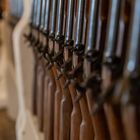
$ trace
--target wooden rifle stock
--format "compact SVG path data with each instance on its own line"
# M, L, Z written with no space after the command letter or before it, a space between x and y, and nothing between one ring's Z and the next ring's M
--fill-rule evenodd
M74 40L73 39L73 34L74 18L73 20L74 12L74 1L72 0L69 1L68 15L68 19L66 23L66 33L64 45L64 64L71 63L72 55L70 48L73 47ZM93 131L89 131L92 130L93 130L92 127L90 120L90 118L88 110L87 103L85 99L82 99L80 105L81 112L82 116L82 121L80 125L80 132L79 139L81 139L81 140L86 138L89 139L93 139ZM67 71L72 68L70 68L67 66L65 66L64 71L66 71L66 73L64 73L64 76L67 80L66 79L65 90L68 85L70 79L67 76ZM70 85L69 88L70 93L72 98L73 100L73 98L77 93L72 85ZM75 109L76 107L78 112L74 112L79 116L80 115L80 111L78 105L74 105L74 107ZM71 139L75 137L77 137L79 136L74 134L76 133L73 131L72 130L71 136L74 136ZM76 120L76 118L73 118L71 119ZM72 126L74 126L74 123L73 125L71 121ZM76 116L72 116L70 117L74 117ZM73 102L74 104L74 99ZM70 59L70 63L69 61ZM76 126L75 127L76 129Z
M74 100L75 102L75 98L77 94L76 90L73 85L70 84L68 87L69 89L72 101L73 109L72 107L71 118L71 124L70 128L71 126L70 136L70 140L79 140L80 138L80 126L82 118L81 116L81 112L80 108L79 103L75 103ZM74 3L74 11L73 16L74 20L73 23L73 27L75 27L76 22L78 17L78 14L75 13L78 13L78 8L77 10L78 4L77 5L78 1L76 0ZM72 59L72 56L69 57ZM76 28L72 28L74 29ZM71 64L72 66L72 63Z
M53 132L54 128L54 96L56 89L56 84L53 76L54 76L51 70L49 73L49 80L48 87L45 88L47 88L46 91L47 96L46 94L45 104L46 108L45 113L46 114L45 117L46 121L45 128L45 139L53 140L53 136L54 136L53 134L54 130Z
M123 66L125 61L127 47L126 46L126 41L128 37L129 18L130 14L128 11L126 14L126 8L130 7L129 8L129 10L131 10L130 3L126 0L125 1L121 1L120 17L119 20L118 34L117 45L118 51L116 51L116 53L120 58L121 56L122 66ZM125 137L124 128L122 123L120 105L119 105L120 103L115 104L117 105L111 105L110 103L106 103L105 107L106 115L108 119L108 124L110 129L111 137L115 140L115 139L118 140L118 139L122 140L126 139ZM123 46L122 49L122 50L118 48L122 48L119 46ZM116 85L119 84L119 80L118 83L116 81ZM114 89L114 93L120 91L115 91ZM116 96L115 93L114 96ZM118 77L119 79L119 74ZM113 129L114 127L114 131Z
M57 12L58 10L56 9L59 9L59 2L58 4L57 0L54 0L52 3L52 12L51 16L52 16L51 20L51 24L49 38L49 46L50 50L54 51L53 52L53 56L54 55L51 59L52 59L50 63L50 70L52 73L52 74L54 77L56 88L54 95L54 135L53 133L54 137L54 140L59 140L60 130L60 107L62 96L62 92L61 88L60 83L57 79L56 77L58 77L57 69L55 68L54 64L53 64L55 60L56 58L57 60L57 55L55 59L55 35L56 33L55 31L57 22L56 19L56 14L58 17Z
M45 104L43 105L47 106L44 108L46 108L45 113L46 115L44 116L46 120L46 123L44 127L45 131L45 138L46 140L50 139L48 140L53 140L54 138L54 100L56 88L56 84L52 70L49 70L49 67L46 70L47 73L46 78L49 77L49 81L48 86L44 89L46 89L46 95L47 93L45 100ZM48 14L46 17L46 25L45 32L46 30L47 39L46 43L47 49L46 54L45 54L48 61L48 63L50 63L51 63L51 58L50 58L52 54L53 50L53 46L52 44L50 45L49 35L50 31L50 22L52 25L51 21L53 17L53 16L50 15L52 11L52 9L51 5L54 1L53 0L51 4L51 1L50 0L48 1L47 2L46 10ZM50 65L48 64L48 66Z
M33 113L37 119L39 132L44 132L44 140L94 140L138 140L140 136L139 132L140 128L139 114L139 91L140 65L139 67L140 58L139 54L140 50L140 0L68 0L33 0L31 17L29 25L30 27L30 34L25 36L33 48L35 62L34 69L33 98L32 102L33 106ZM21 15L20 7L14 10L18 13L13 13L18 19Z
M44 92L44 78L45 74L44 65L43 67L44 63L42 59L40 60L39 60L37 68L37 114L38 120L39 130L42 131L43 131L43 106Z
M97 50L98 51L103 52L103 45L100 49L101 43L105 42L104 41L104 36L100 33L104 32L104 31L106 27L107 10L107 6L103 11L103 4L105 7L105 3L102 1L91 1L90 6L91 6L90 11L89 18L89 22L87 34L87 50L85 51L90 51L92 54L92 47L95 47L95 44L93 44L96 39L95 38L95 32L97 36L96 46ZM106 126L106 120L105 118L103 109L102 109L95 115L91 117L93 126L94 128L95 138L98 140L105 139L109 139L108 131ZM93 88L91 87L87 86L89 87L83 87L87 89L86 92L86 94L88 105L89 110L92 115L92 107L94 104L93 94L97 94L95 90L94 92L91 88ZM91 75L92 75L92 73L96 74L96 70L94 73L94 71L92 72L91 70L96 68L92 68L93 66L92 67L92 62L85 58L84 66L86 78L88 79L90 74ZM95 30L97 25L98 29L97 27L97 34ZM92 57L96 57L98 56L93 56L96 54L92 55L90 56ZM93 81L90 81L90 83L91 85L91 82L94 83ZM97 16L97 11L99 12ZM100 55L98 57L101 57L101 53ZM98 25L96 22L97 19ZM96 87L95 85L95 87L93 86L95 89ZM103 19L100 18L102 18L103 16ZM93 24L94 21L94 26ZM93 59L95 58L90 58ZM97 58L100 59L102 58ZM92 41L91 39L92 37ZM97 62L93 62L95 63ZM104 16L103 15L104 13ZM87 55L87 52L86 53Z
M69 90L68 89L64 89L65 79L66 78L62 77L57 81L59 83L61 91L61 97L59 101L60 106L59 111L60 118L59 123L59 139L62 140L69 140L70 138L70 125L71 119L70 117L72 109L72 103ZM59 0L58 9L58 14L57 29L56 34L55 51L55 55L62 53L63 56L63 43L65 27L66 17L66 10L67 2L63 0ZM56 59L54 62L55 69L58 69L58 65L60 64L61 65L63 60L62 56L59 60L59 64L56 62L58 62ZM56 70L55 71L58 77L59 77L60 71Z
M56 88L54 100L55 100L55 104L54 107L55 105L54 109L55 107L54 116L54 140L59 140L60 130L60 109L62 96L62 92L60 84L58 80L56 80L56 84L57 90ZM56 77L58 77L58 75L57 71L55 67L52 68L55 78Z
M84 64L82 64L82 59L80 55L76 54L76 52L78 53L81 53L77 51L83 51L84 51L84 46L86 33L87 28L87 24L88 6L88 1L79 1L79 3L77 5L81 4L81 7L79 8L83 8L83 12L82 9L80 9L76 8L82 13L76 13L78 14L77 18L81 18L82 19L77 19L77 23L78 22L74 29L77 29L75 33L75 44L74 49L76 49L78 50L75 52L73 52L73 64L72 66L73 70L71 70L76 72L77 67L79 67L81 68L78 68L77 73L79 70L79 74L78 76L74 74L73 77L73 78L77 78L77 82L80 82L82 78L79 76L81 76L80 72L82 68L79 66ZM86 138L87 140L91 140L94 139L94 132L90 116L87 103L86 96L84 96L79 102L80 106L82 121L81 119L80 130L80 135L79 139L82 140L84 140ZM76 96L80 94L77 90L76 90L74 102L75 102ZM72 87L74 88L74 85L70 84L72 85L69 85L69 88ZM82 47L82 48L79 47L83 46ZM78 77L75 77L76 76Z
M127 140L138 140L140 139L140 135L139 133L140 129L140 125L139 116L140 116L139 109L140 105L139 104L139 80L139 74L140 76L139 69L139 65L140 59L139 55L140 47L140 15L139 17L140 12L139 8L140 4L140 1L136 0L132 1L131 0L132 8L132 12L131 19L130 30L129 34L130 36L129 40L127 40L128 49L128 53L127 55L128 59L126 59L126 63L124 71L123 86L122 94L123 94L121 102L122 104L122 117L123 123L125 130ZM132 64L134 65L129 65Z
M70 126L71 122L71 118L70 115L71 117L72 107L72 102L70 94L70 91L69 90L64 88L64 86L66 82L66 80L64 76L62 76L59 81L60 81L62 92L63 94L61 102L60 123L60 139L63 140L69 140L70 138L70 133L71 127L70 128L71 124ZM59 47L63 47L61 44L60 46L57 44ZM65 56L65 52L64 50L64 54ZM65 129L66 127L67 129L67 130Z
M125 21L124 16L129 16L125 12L126 1L116 1L116 2L118 2L114 5L117 6L118 4L118 7L115 12L115 6L114 8L113 9L113 4L115 1L110 2L112 5L110 8L110 12L109 24L108 24L110 28L112 24L113 30L110 30L107 35L107 40L105 40L109 42L106 42L107 48L105 52L106 59L104 64L103 67L103 90L102 88L103 92L106 90L106 85L107 87L109 85L114 87L110 88L109 86L108 91L109 89L106 101L107 100L104 104L105 115L106 115L108 126L110 132L110 136L112 140L124 140L125 138L124 131L121 118L120 106L119 103L114 102L114 105L112 101L109 100L113 100L117 95L115 94L118 92L112 84L114 81L116 87L119 88L116 81L117 81L122 73L124 63L124 60L123 60L126 53L126 49L125 38L127 38L127 32L128 26L127 28L128 21ZM113 31L114 36L112 36L112 42L110 44L109 41L110 37L109 34ZM111 18L115 17L116 22L115 20L114 25L113 23ZM111 69L110 67L114 65L115 66L116 64L116 69ZM109 67L108 63L110 63L109 59L112 59L111 65ZM111 9L113 10L111 13ZM113 93L113 98L112 96ZM100 99L103 100L105 99ZM114 10L114 14L113 12ZM123 30L123 34L122 32ZM119 70L118 68L119 66ZM111 95L111 99L110 97Z

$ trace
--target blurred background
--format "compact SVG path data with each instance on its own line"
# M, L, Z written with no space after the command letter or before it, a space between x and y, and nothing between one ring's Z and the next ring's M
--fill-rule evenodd
M8 93L13 92L15 93L15 89L13 75L14 63L13 58L11 37L12 33L12 29L5 20L3 20L4 15L5 17L7 16L8 8L8 2L5 0L0 0L0 140L14 140L16 139L15 134L15 115L10 115L10 109L8 103ZM12 85L10 82L10 81L14 83ZM8 87L9 84L9 89ZM9 111L8 109L9 107Z

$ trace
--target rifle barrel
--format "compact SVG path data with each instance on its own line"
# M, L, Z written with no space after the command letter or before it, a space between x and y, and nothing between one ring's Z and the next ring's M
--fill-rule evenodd
M87 39L86 46L86 52L92 50L93 50L94 46L95 48L96 31L97 16L98 6L99 0L91 0L90 2L90 6L89 19L88 26L87 37L86 41Z
M110 6L108 25L107 31L107 35L105 47L105 58L109 57L113 55L114 55L114 53L116 46L117 30L118 30L119 14L120 10L119 10L120 8L121 0L111 0Z

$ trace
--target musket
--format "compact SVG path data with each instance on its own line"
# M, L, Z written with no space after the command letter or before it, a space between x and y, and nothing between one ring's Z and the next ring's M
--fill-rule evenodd
M86 35L88 23L87 21L89 17L88 18L89 10L88 12L89 1L86 1L80 0L78 4L80 5L78 6L82 6L82 8L80 7L78 8L77 23L75 27L76 32L75 33L75 39L73 55L73 64L72 66L73 68L71 72L70 71L71 75L70 77L74 77L72 78L77 79L78 82L81 82L82 78L81 79L83 72L83 58L85 47ZM87 100L85 96L83 96L83 98L79 101L82 117L82 121L80 127L80 140L84 139L86 137L88 139L94 139L94 131L91 119L90 114L88 109ZM76 98L77 94L78 96L79 94L78 90L75 91L77 92L75 97ZM83 8L83 11L80 10ZM87 130L88 127L88 132ZM74 102L75 100L74 98Z
M44 18L42 14L42 8L44 8L43 5L43 0L36 2L37 9L36 14L35 26L34 33L35 37L36 41L35 39L35 44L33 44L34 46L34 51L36 63L36 80L35 78L36 82L36 105L37 103L36 108L37 113L36 116L37 114L38 126L40 131L43 131L43 107L44 91L44 77L45 73L44 68L44 62L43 62L41 57L40 56L40 44L42 44L42 39L41 35L40 30L42 23L42 18Z
M66 11L67 3L67 2L63 0L59 0L58 2L57 17L58 17L56 27L55 43L54 52L54 65L57 69L62 63L63 65L63 47L64 41L65 29L65 25L67 14L67 9ZM68 89L64 89L65 79L63 76L62 78L57 81L60 83L61 91L62 92L61 95L62 97L60 103L60 119L59 128L60 130L59 139L64 140L69 140L70 138L70 125L71 119L70 117L72 109L72 103L70 93ZM59 75L59 70L57 70L57 75ZM68 127L67 128L67 129L64 128Z
M68 41L70 38L73 43L74 41L74 36L75 30L73 29L76 29L77 23L80 20L81 22L81 26L84 21L80 19L80 16L81 16L80 13L81 13L83 17L84 15L84 1L80 3L78 0L74 1L69 1L68 5L69 7L68 17L71 17L71 20L67 20L67 24L69 23L69 25L67 25L67 30L66 33L67 33L65 37L65 42L68 38ZM69 85L69 86L68 90L69 89L72 101L73 109L72 107L71 118L71 124L70 139L73 140L80 139L80 126L82 119L80 107L78 102L76 105L74 101L75 100L75 96L77 95L75 88L73 85ZM65 64L67 63L68 65L66 65L67 68L65 69L69 69L70 66L72 69L72 53L71 53L69 58L71 59L68 59L68 63L66 61ZM83 36L79 34L78 36ZM65 70L64 70L65 72L67 71ZM68 80L67 78L66 82Z
M81 111L79 103L75 103L74 101L77 94L76 90L74 86L70 84L69 87L69 88L71 95L73 106L72 112L71 115L71 129L70 138L71 140L76 139L80 139L80 124L81 126L82 116ZM85 1L82 1L78 0L80 1L76 0L74 4L75 4L74 6L75 10L74 8L74 13L73 17L74 15L73 32L72 31L73 35L72 38L75 42L75 35L77 32L77 37L82 36L81 32L80 32L82 29L80 28L83 28L84 18L83 19L84 15L85 6L84 8ZM76 33L75 29L76 29L79 28L79 29ZM81 22L81 26L77 23ZM71 68L72 70L72 65ZM78 33L79 31L79 34Z
M61 79L59 80L63 80L64 84L63 82L62 88L66 91L67 90L68 92L66 96L65 94L67 93L64 93L62 101L64 102L63 108L66 103L65 103L68 99L71 100L72 98L73 107L72 114L70 109L69 112L70 110L69 114L69 118L71 121L71 122L69 121L69 129L72 131L70 131L68 136L67 134L67 139L79 139L79 131L81 120L81 115L79 105L74 104L74 97L76 93L74 88L64 89L64 87L63 87L66 81L65 79L65 82L62 78L63 78L62 76ZM73 0L69 0L67 4L67 17L65 31L65 44L70 43L70 44L73 43L73 38L72 40L73 33L74 17L75 17L74 14L76 7L75 2ZM66 70L64 70L66 68L68 70L71 65L71 58L69 59L65 58L69 56L68 51L67 53L64 47L64 55L63 53L64 59L62 65L62 67L65 67L63 68L59 68L61 69L65 72ZM64 112L62 112L64 116L65 115ZM61 73L62 71L60 69L60 71ZM66 78L65 75L64 78ZM75 125L76 124L78 125Z
M47 67L45 69L45 73L44 94L45 94L44 97L44 133L45 139L47 139L52 140L54 136L54 96L56 88L56 85L52 71L49 71L48 66L48 65L51 61L50 55L51 55L49 48L49 39L50 27L51 19L54 18L55 15L50 16L53 10L52 6L54 3L54 1L48 0L46 2L45 17L45 21L43 31L43 33L46 37L45 41L44 54L44 59L47 64Z
M139 112L139 100L140 102L139 94L140 88L139 90L140 84L139 86L140 74L140 66L139 68L140 56L139 54L140 50L140 8L139 10L140 5L140 1L138 0L133 0L135 1L131 1L132 5L132 10L131 21L130 25L129 38L127 41L128 49L128 53L125 66L124 73L123 83L122 92L121 106L122 108L122 118L126 136L127 140L136 140L140 139L140 135L139 133L140 129Z
M60 105L62 96L62 92L61 88L60 83L56 78L58 76L57 71L58 70L54 67L53 63L55 60L56 58L58 61L58 56L55 56L55 40L56 30L57 22L59 22L60 15L56 12L59 11L59 0L57 3L57 0L53 0L52 2L51 9L52 9L51 14L50 26L49 39L49 52L51 56L52 52L54 56L50 58L51 61L50 62L49 69L51 74L54 78L55 83L56 87L56 89L53 95L54 95L52 99L53 101L54 99L54 131L53 129L54 133L54 140L59 140L60 130ZM60 55L59 57L61 57Z
M89 21L87 37L86 49L85 54L86 58L84 63L85 75L90 80L86 83L89 83L89 85L87 84L86 96L87 96L88 105L91 115L92 113L92 108L94 105L96 101L96 100L100 94L101 86L101 70L102 58L104 49L105 37L106 34L105 33L107 25L108 11L108 7L109 1L99 0L101 1L94 1L89 5L92 5L91 10ZM103 108L101 108L101 110L96 114L91 117L94 128L95 136L96 139L99 140L106 139L106 140L110 139L105 116ZM98 9L95 8L99 7L98 8ZM92 76L91 77L91 78L88 77ZM94 12L91 11L93 10ZM98 10L98 14L97 12ZM94 25L93 23L94 21Z
M79 1L80 4L78 4L84 8L82 12L80 11L79 10L81 10L80 7L78 8L78 12L79 18L77 20L77 25L75 27L76 32L75 33L75 39L73 55L73 64L72 66L73 68L71 72L70 77L74 77L71 79L77 79L77 82L81 82L82 78L81 79L83 72L83 57L85 48L86 36L87 28L88 24L87 20L89 20L88 14L89 14L88 8L89 4L89 1ZM85 138L86 137L88 139L94 139L94 131L91 119L90 114L88 109L87 100L85 96L83 96L83 98L79 101L80 105L81 112L82 116L82 121L80 127L80 138L81 140ZM78 94L79 96L79 92L77 89L76 91L77 93L75 97L75 99ZM88 127L88 132L87 130Z
M48 47L48 51L46 56L49 62L47 69L49 73L50 81L50 83L48 87L47 99L46 102L47 103L46 105L48 109L47 110L47 121L48 121L46 125L46 130L45 135L46 135L45 139L59 139L59 124L60 116L58 111L59 111L59 105L57 101L60 100L61 96L59 97L61 91L60 86L60 85L56 79L55 80L56 73L55 73L56 71L54 67L52 65L53 61L52 59L54 52L54 46L55 34L56 24L57 6L57 2L58 1L55 0L51 1L50 8L49 7L50 12L49 21L48 20L49 26L49 30L45 30L48 32L48 38L47 43ZM57 108L58 110L56 110Z
M85 58L84 62L84 66L85 72L84 70L86 80L85 81L81 86L77 86L77 89L81 92L86 94L88 105L89 110L92 115L92 107L95 103L97 97L100 92L100 88L101 84L100 80L101 74L101 64L104 47L105 38L105 34L104 33L106 29L106 26L108 14L108 1L104 2L103 0L97 1L96 0L90 2L90 10L88 27L87 34L86 43ZM100 140L105 139L109 140L109 134L107 126L103 108L95 115L91 117L94 128L95 138Z
M66 23L66 32L64 44L64 62L61 68L61 72L62 71L64 76L67 80L65 85L64 87L66 90L68 86L69 86L69 90L71 94L73 102L73 104L75 104L74 97L75 95L76 97L77 93L74 87L75 86L69 85L69 82L70 80L68 75L67 74L68 71L72 69L72 50L74 43L74 35L73 37L74 31L73 33L74 29L74 1L69 1L68 15L68 19ZM88 110L87 103L85 99L83 99L82 101L81 99L80 107L82 115L82 121L80 125L80 130L79 139L84 139L85 137L91 139L95 138L93 136L92 125L90 121L90 118ZM77 102L77 105L74 105L74 110L76 107L77 111L78 112L72 112L80 115L80 111L78 106L79 106ZM78 135L76 136L74 132L72 130L71 136L75 137L74 136L78 137ZM72 114L72 119L76 121L77 118ZM74 126L73 122L71 122L71 125ZM87 130L88 127L88 132Z
M103 63L104 61L102 72L102 78L103 82L102 87L102 93L98 100L97 99L97 104L94 105L94 114L102 106L100 105L104 105L104 108L108 126L110 134L111 139L117 140L120 139L125 139L124 131L121 119L120 105L119 100L118 90L119 85L119 81L122 75L122 74L126 52L127 48L125 42L126 42L129 20L129 12L125 12L126 5L130 4L126 0L122 1L116 0L112 0L110 3L110 7L107 32L106 40L105 45L105 52L103 58Z

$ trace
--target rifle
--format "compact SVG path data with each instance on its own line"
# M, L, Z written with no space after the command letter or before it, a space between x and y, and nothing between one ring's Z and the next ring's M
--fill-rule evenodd
M56 74L56 70L55 69L52 65L53 62L52 57L54 53L54 43L55 35L56 21L57 1L55 0L53 0L50 5L50 13L49 28L47 44L48 46L47 58L49 62L48 66L47 70L48 68L51 84L49 88L48 86L48 93L46 102L48 102L46 106L48 106L47 115L48 121L48 125L46 124L47 131L46 132L46 139L59 139L59 122L60 116L58 110L59 112L59 103L58 103L61 97L61 93L60 85L56 79L55 78ZM49 90L50 88L50 92Z
M74 104L74 97L76 92L75 91L73 88L69 88L69 92L70 92L68 96L63 96L63 100L64 98L66 103L66 99L68 98L72 99L73 107L72 114L70 111L69 118L70 120L71 118L71 131L69 132L70 136L70 139L79 139L79 132L78 134L79 130L81 121L80 120L80 115L81 117L79 105ZM74 12L76 8L75 5L74 1L68 1L67 7L68 6L69 6L68 9L67 13L68 17L67 15L66 28L66 33L65 42L67 37L68 40L69 38L70 37L72 39L73 30L74 18ZM62 66L60 71L60 75L58 76L61 81L62 79L62 74L66 72L66 68L68 70L71 66L71 58L69 59L66 60L68 61L62 60L64 61L61 66ZM64 51L64 56L65 58L68 57L69 53L68 55L69 52L66 52L65 48ZM68 41L70 43L74 42L73 41L73 40L70 40L70 42ZM63 89L65 84L65 82L62 86ZM67 90L66 88L63 90ZM69 139L68 135L67 138ZM66 79L65 75L64 76ZM71 98L70 96L71 94ZM61 79L60 78L61 76ZM64 115L64 112L63 113ZM75 125L76 124L78 125Z
M140 8L139 10L140 5L140 1L139 0L136 0L132 1L132 3L133 7L132 8L131 23L130 24L129 39L127 42L128 50L128 54L124 71L123 85L122 90L122 97L121 101L122 113L122 118L125 130L125 132L127 140L137 140L140 138L139 129L140 131L140 127L139 114L140 116L138 109L139 111L139 80L140 74L139 69L140 55L139 57L140 45L140 18L139 13L140 15Z
M73 106L70 118L71 118L71 125L70 138L71 140L76 139L80 139L80 131L81 117L81 112L80 108L79 103L75 104L74 99L77 93L73 86L70 85L68 89L69 89L72 101L72 104ZM73 32L74 34L74 29L73 27L75 26L76 22L77 19L81 17L78 14L77 7L79 3L77 5L77 1L68 1L68 7L69 5L68 12L68 18L66 24L66 29L65 44L69 43L73 45L74 39ZM72 63L72 54L69 49L67 51L64 47L64 60L63 64L61 68L61 74L63 74L66 79L65 83L67 84L67 78L66 74L69 69L71 69ZM79 9L82 10L82 15L85 7L80 7L81 5L83 6L84 3L82 3L79 6ZM63 70L63 73L62 72Z
M49 53L48 42L49 32L50 18L50 14L52 9L51 8L51 1L49 0L47 0L44 2L45 6L45 12L43 14L44 22L42 18L42 23L43 23L41 27L42 32L41 37L42 35L42 42L39 46L40 50L42 53L41 57L42 59L42 68L45 72L43 79L44 84L43 82L42 84L44 85L44 95L40 103L41 103L42 109L43 109L42 113L43 117L42 116L43 127L44 135L45 139L53 139L53 116L54 108L53 97L55 90L55 85L54 80L52 76L50 71L49 71L47 67L49 63Z
M89 18L89 22L88 26L86 46L85 57L84 63L85 75L86 80L80 85L77 84L76 86L77 90L83 95L78 96L76 100L80 100L81 98L84 94L82 93L86 93L87 100L90 113L92 114L92 107L95 103L97 97L100 92L100 88L101 84L100 79L102 54L103 54L105 38L105 33L107 20L108 14L108 2L107 0L105 4L104 1L100 0L101 1L91 1L90 6L91 6L90 11ZM94 126L95 138L100 140L101 139L109 139L109 135L108 131L105 117L103 109L101 109L97 114L91 117L93 126Z
M59 16L61 15L58 15L57 12L59 8L59 2L56 1L58 0L53 0L51 7L52 6L51 18L52 16L50 23L51 23L50 25L49 42L49 51L51 55L54 55L50 58L51 62L50 60L49 70L50 70L52 74L55 78L54 81L55 79L56 90L54 94L54 97L52 98L54 101L54 140L58 140L59 139L60 131L60 105L62 96L62 92L61 88L60 83L56 78L58 74L57 75L57 71L53 64L53 63L55 60L56 59L62 55L58 56L55 56L55 40L56 30L56 25L58 21L59 23ZM57 14L57 19L56 20L56 16Z
M76 90L73 85L72 86L70 83L69 88L71 95L73 105L73 109L71 115L71 131L70 136L71 140L80 139L80 135L81 135L80 131L80 127L82 120L82 116L80 107L79 103L75 103L74 101L77 94ZM73 41L75 41L76 38L74 37L81 37L81 39L83 35L82 34L84 22L84 15L85 7L84 3L85 5L85 0L78 0L74 2L75 6L74 15L73 30ZM76 43L72 44L74 45ZM72 70L72 65L71 68ZM75 32L75 36L74 34ZM73 59L72 57L71 59Z
M77 22L75 25L75 27L73 33L75 33L74 40L75 38L75 42L74 44L72 58L73 56L72 69L68 74L68 80L73 82L76 78L79 83L81 80L81 75L83 72L82 65L83 67L83 59L82 57L84 50L85 39L87 27L87 23L88 7L88 1L79 0L77 5L79 5L77 9L78 10L77 15ZM85 139L85 136L88 139L92 139L94 138L94 134L93 127L91 121L90 115L88 109L86 98L84 97L79 101L81 113L82 120L80 126L80 134L79 138L80 140ZM75 94L73 98L73 101L75 105L75 100L75 99L78 94L79 96L79 92L76 90ZM74 91L75 86L71 84L70 83L69 88L73 88L73 93ZM78 102L76 103L77 105L78 103ZM84 11L81 11L82 10Z
M72 103L69 90L64 88L65 81L66 81L64 77L61 77L61 79L58 78L61 88L62 93L62 97L60 105L60 132L59 139L67 140L70 139L70 127L71 117L70 119L72 108ZM55 59L54 64L54 66L58 69L58 67L62 65L63 63L63 50L64 38L65 26L67 14L66 10L67 4L67 2L63 0L60 0L58 4L58 17L56 30L55 45L54 52L55 56L59 56L55 58L59 58L60 59ZM60 70L58 70L57 71L57 77L60 77L59 76ZM65 129L66 128L68 129Z
M95 11L95 15L90 14L89 29L87 39L87 45L86 43L87 48L85 54L86 58L85 59L84 67L85 71L85 76L90 79L88 80L90 81L86 82L90 84L86 84L87 88L86 94L88 103L88 108L89 106L90 113L92 113L92 105L93 107L98 97L99 95L100 97L101 85L101 71L102 67L101 66L102 62L102 58L104 49L105 38L106 34L105 33L107 24L108 12L108 7L109 1L108 1L101 0L95 3L98 7L98 14L96 13L97 11ZM95 132L95 138L98 140L106 139L106 140L110 139L105 116L103 108L101 108L99 112L91 117ZM95 25L91 25L94 20L96 21ZM90 38L93 38L93 40L90 40ZM91 83L95 83L93 84L91 86ZM88 77L92 76L91 77L91 78ZM90 28L91 26L91 30Z
M36 24L38 27L37 32L38 36L37 34L37 40L35 42L35 49L37 57L38 60L36 61L38 62L37 65L37 97L36 95L37 101L37 116L39 128L40 131L43 131L43 126L44 128L43 123L44 123L43 118L43 105L44 101L43 103L44 95L44 81L45 71L44 67L45 63L43 57L41 57L43 52L42 42L43 42L42 30L41 30L43 26L43 20L44 16L42 14L44 13L41 13L45 10L44 8L46 7L43 7L44 1L42 0L40 2L39 0L37 6L38 10L37 8L37 13L36 17L37 16Z
M104 108L106 117L111 139L117 139L115 140L121 139L125 139L124 131L121 119L120 105L119 101L120 101L118 93L120 78L121 78L124 65L124 62L126 54L127 47L126 46L126 40L128 32L129 19L129 15L130 13L125 11L126 5L129 5L129 2L126 0L122 1L116 0L112 0L110 4L110 8L109 15L107 33L105 46L104 61L102 72L102 77L103 81L102 88L102 94L97 101L97 103L94 107L94 114L104 103Z
M74 42L73 33L74 27L73 29L74 23L73 24L74 20L74 3L73 1L69 1L68 15L68 19L66 23L66 32L64 44L64 61L60 69L62 70L60 75L64 74L62 75L67 79L65 84L64 86L66 90L69 85L69 91L70 89L71 96L73 100L73 105L74 109L72 113L73 113L77 114L78 116L80 110L77 108L79 108L77 103L77 105L75 105L74 96L78 94L77 93L73 86L69 84L71 79L68 75L67 72L71 70L72 66L72 53L71 49L73 48ZM81 99L80 107L82 115L82 121L80 127L80 132L79 139L84 139L85 137L89 139L92 139L93 137L93 129L90 121L90 117L88 111L87 104L85 99L83 99L82 101ZM71 116L72 121L78 121L75 115L73 114ZM71 136L72 137L78 137L78 135L75 135L74 131L72 131ZM76 128L73 123L75 122L71 122L71 125L75 127ZM75 112L75 108L76 110L78 112ZM80 37L80 34L79 35Z

